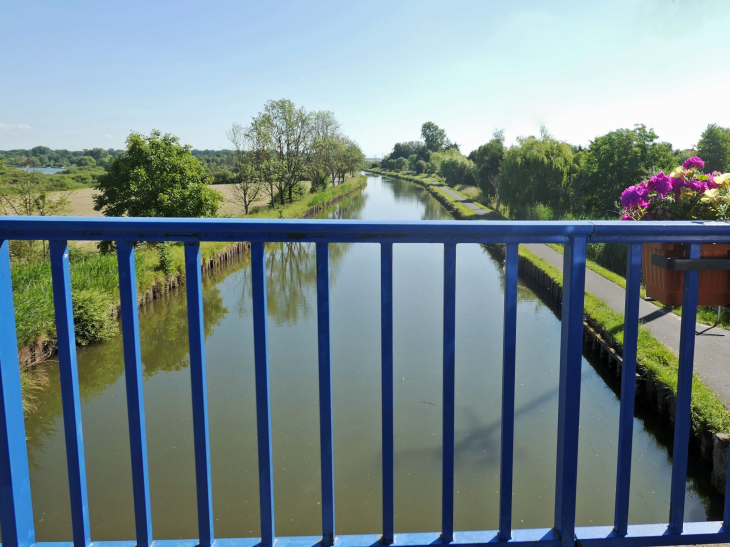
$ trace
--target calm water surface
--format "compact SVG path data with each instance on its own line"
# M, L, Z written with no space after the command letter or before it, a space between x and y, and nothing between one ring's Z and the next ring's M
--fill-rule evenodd
M380 374L380 291L379 246L374 244L331 245L331 305L337 533L378 533L381 527ZM276 521L278 535L316 535L321 534L315 256L312 244L280 244L267 248L268 297ZM440 527L442 339L442 245L394 245L394 303L396 531L437 531ZM462 244L457 251L457 360L455 528L465 530L496 529L498 513L503 276L498 264L478 245ZM207 280L204 292L215 530L217 537L257 536L259 532L258 491L250 268L244 256L237 265ZM184 290L146 307L140 314L154 535L158 538L197 538L193 443ZM520 286L518 310L514 514L514 527L552 527L555 479L560 321L528 288ZM92 534L94 540L133 539L134 523L121 339L78 351ZM577 524L612 524L619 411L616 382L584 359L583 365ZM59 384L55 363L47 364L51 384L39 400L39 411L27 419L35 517L39 541L72 540ZM663 522L668 519L671 431L640 410L636 420L630 522ZM451 218L427 192L411 183L370 176L367 188L322 216L331 218L416 220ZM707 484L708 470L695 454L688 479L686 520L720 519L721 501Z
M39 167L22 167L17 169L23 170L27 172L38 172L44 174L55 174L65 170L65 168L61 168Z

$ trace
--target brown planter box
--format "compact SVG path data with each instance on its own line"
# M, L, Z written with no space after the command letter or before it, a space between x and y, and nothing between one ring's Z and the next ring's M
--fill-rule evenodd
M643 271L647 296L667 305L680 306L682 302L684 272L664 269L651 263L651 256L655 254L665 257L685 257L685 244L645 243L643 247L642 255ZM699 273L699 286L698 305L711 306L730 306L730 270L704 270ZM701 249L701 258L730 258L730 244L702 244Z

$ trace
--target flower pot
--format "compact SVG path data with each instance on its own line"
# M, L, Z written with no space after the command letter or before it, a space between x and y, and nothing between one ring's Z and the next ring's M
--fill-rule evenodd
M682 303L684 271L668 270L652 264L651 259L653 254L665 257L685 257L685 244L646 243L643 247L642 255L643 271L647 296L652 298L666 305L680 306ZM698 305L711 306L730 306L730 270L704 270L699 272L699 284ZM701 244L701 258L730 258L730 244Z

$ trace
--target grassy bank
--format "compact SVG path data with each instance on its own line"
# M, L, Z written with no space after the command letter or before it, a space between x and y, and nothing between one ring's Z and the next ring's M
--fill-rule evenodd
M435 180L432 175L411 175L369 168L368 171L381 175L408 181L421 185L451 213L456 218L460 220L488 220L482 215L480 215L457 200L444 191L440 186L445 184L439 180ZM501 218L501 215L454 188L449 189L463 198L471 202L488 213L492 219Z
M12 273L17 331L19 348L34 346L53 347L56 337L50 264L46 259L19 262L12 264ZM119 299L117 262L115 254L99 254L93 246L71 246L70 251L72 289L74 296L84 291L96 294L101 302L110 302L110 308L115 307ZM184 247L180 244L173 244L163 247L151 247L141 244L136 251L137 291L141 295L173 276L184 278ZM249 218L299 218L311 211L338 200L344 196L360 190L367 184L367 178L363 175L357 175L345 183L315 194L306 194L298 201L280 208L259 211ZM202 242L201 254L204 261L229 248L232 244L225 242Z

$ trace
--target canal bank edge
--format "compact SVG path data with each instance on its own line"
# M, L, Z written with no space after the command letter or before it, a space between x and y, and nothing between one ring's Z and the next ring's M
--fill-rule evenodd
M714 488L724 494L730 436L730 414L718 396L694 374L692 404L692 441L700 450L704 459L713 463L711 481ZM678 357L647 330L640 326L637 356L637 395L643 403L651 405L673 425L676 393L678 362ZM584 330L587 340L605 356L608 366L620 373L623 349L623 317L609 308L603 301L586 291ZM547 291L547 296L553 299L558 312L562 299L562 273L521 245L519 252L520 274L533 279ZM484 220L483 216L475 214L460 203L444 193L439 187L413 176L395 174L376 169L367 169L379 175L401 179L416 183L425 188L457 218L464 220ZM487 245L488 250L502 262L504 253L502 245Z
M303 210L302 203L298 202L278 210L276 217L271 214L270 218L311 218L325 209L360 191L367 186L367 177L363 175L356 175L354 179L328 190L333 194L330 199ZM21 368L30 367L47 359L57 353L56 339L37 339L34 344L18 347L18 355ZM168 293L184 284L184 275L172 275L162 279L158 278L148 285L146 290L138 290L138 307L144 306L151 301ZM227 263L235 256L247 250L251 245L247 242L239 242L227 246L224 250L215 251L207 255L201 250L201 271L206 274L215 268L223 267ZM120 314L120 307L117 302L111 312L112 318L117 319ZM255 218L268 218L262 215Z
M454 189L450 187L450 191L462 196L465 200L469 201L487 213L487 216L477 214L444 192L440 185L431 182L427 180L409 175L397 174L373 168L369 168L365 170L379 175L408 181L419 185L424 188L452 214L457 220L486 220L505 219L501 215L479 203L475 202L471 200Z

